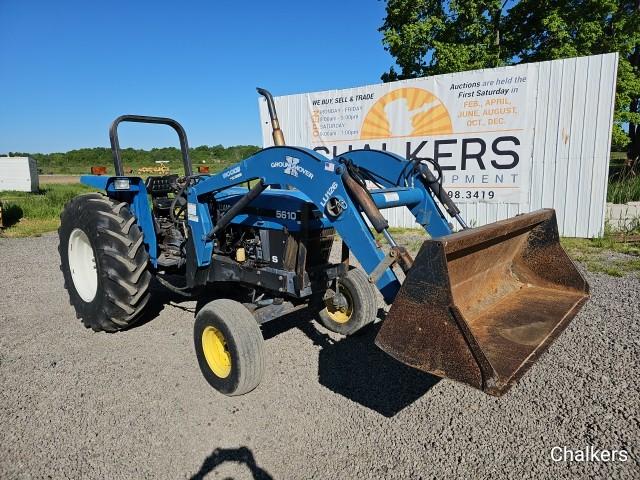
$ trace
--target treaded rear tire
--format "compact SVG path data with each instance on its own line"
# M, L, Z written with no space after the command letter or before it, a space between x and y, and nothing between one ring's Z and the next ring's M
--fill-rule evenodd
M204 377L210 385L223 394L230 396L241 395L249 392L258 386L264 374L265 366L264 340L259 326L250 311L238 302L227 299L219 299L208 303L197 313L194 328L194 345L199 365ZM226 344L226 350L230 356L230 370L226 377L222 378L215 373L207 361L203 345L203 334L208 327L212 327L222 335Z
M86 327L98 331L114 332L128 328L136 322L150 297L149 286L152 276L149 270L149 257L144 245L142 233L129 210L126 202L120 202L98 193L92 193L77 196L67 204L61 214L61 224L58 230L59 238L59 251L65 287L68 292L71 304L75 309L76 315ZM69 239L73 231L80 229L87 237L93 251L97 276L97 290L92 300L87 302L79 294L74 283L69 261Z

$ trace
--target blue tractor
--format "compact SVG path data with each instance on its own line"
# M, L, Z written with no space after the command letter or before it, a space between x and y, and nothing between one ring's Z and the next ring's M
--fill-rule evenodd
M354 150L330 159L306 148L286 146L270 93L258 88L268 105L275 144L216 174L193 174L186 134L179 123L169 118L123 115L114 121L109 131L116 173L114 177L84 176L82 182L104 192L79 195L64 207L59 228L61 267L71 303L85 326L97 331L114 332L128 328L137 322L149 299L152 278L176 293L196 296L205 289L227 294L205 305L195 314L194 347L203 375L214 388L227 395L246 394L259 384L266 364L260 326L302 307L313 310L327 329L349 336L375 321L378 309L376 288L391 307L377 335L375 344L400 361L415 368L469 384L495 396L504 393L571 321L588 297L588 285L560 245L554 210L541 210L470 230L442 186L439 165L430 159L408 160L386 151ZM120 122L166 124L178 132L185 175L150 176L146 179L124 175L117 132ZM430 236L415 258L395 242L381 210L399 206L406 207ZM329 255L338 234L341 239L341 259L333 263ZM376 241L372 228L386 240L387 249ZM456 221L460 231L453 233L450 221ZM350 264L350 253L358 260L359 267Z

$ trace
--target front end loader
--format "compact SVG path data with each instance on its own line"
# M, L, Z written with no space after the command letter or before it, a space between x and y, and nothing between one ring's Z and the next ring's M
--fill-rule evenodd
M409 160L385 151L355 150L329 159L307 148L286 146L270 92L257 89L267 100L275 144L216 174L193 175L186 134L178 122L167 118L126 115L113 121L110 136L116 174L112 177L84 176L82 182L105 192L79 196L70 202L61 215L60 254L65 284L78 317L90 329L112 332L127 329L140 319L150 295L148 286L153 278L177 295L201 296L206 290L218 297L196 313L194 344L201 372L212 386L226 395L244 394L259 385L265 365L261 325L301 308L316 309L325 328L349 336L374 321L377 311L376 288L391 306L374 342L399 361L428 373L460 381L493 395L502 395L532 364L567 325L590 296L587 283L561 247L554 210L540 210L477 228L469 228L442 186L439 166L433 161ZM124 176L117 131L121 122L163 123L175 129L180 140L184 174L141 177ZM380 210L404 205L429 235L415 259L395 241ZM337 233L343 241L340 262L330 262L330 251ZM382 249L368 225L384 237L389 249ZM349 263L350 253L359 261L359 269ZM454 233L450 221L457 222L461 230Z

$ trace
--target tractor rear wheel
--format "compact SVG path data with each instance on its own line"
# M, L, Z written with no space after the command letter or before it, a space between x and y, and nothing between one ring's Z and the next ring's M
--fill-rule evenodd
M331 331L344 335L352 335L375 320L377 313L377 304L375 292L366 275L360 269L353 268L338 280L338 292L332 292L325 300L325 307L319 313L319 317L323 325Z
M194 329L194 341L197 359L201 370L208 383L223 394L231 396L241 395L255 389L262 379L265 367L264 340L258 324L248 309L238 302L227 299L219 299L206 304L197 314Z
M65 207L61 215L61 225L58 231L61 268L71 304L84 325L96 331L114 332L131 326L138 318L150 298L149 287L152 276L149 270L149 256L143 244L143 236L125 202L119 202L96 192L75 197Z

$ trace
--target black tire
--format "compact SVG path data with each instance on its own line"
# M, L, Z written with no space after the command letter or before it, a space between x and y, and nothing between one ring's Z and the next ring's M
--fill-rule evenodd
M207 382L218 391L229 396L241 395L249 392L258 386L263 376L265 368L264 341L259 326L251 313L241 303L228 299L218 299L207 304L197 313L194 329L194 344L199 366ZM226 362L215 362L220 359L211 351L220 347L218 340L222 340L224 344L224 352L227 356ZM209 362L205 353L205 345L208 345ZM213 335L218 335L218 339L210 340Z
M142 233L129 210L126 202L119 202L98 193L92 193L76 197L66 205L61 215L61 224L59 230L59 251L65 286L77 316L86 327L98 331L114 332L125 329L135 323L150 298L149 287L152 276L149 270L149 257L144 245ZM83 299L78 290L82 290L82 285L75 285L69 260L69 241L73 231L82 230L90 244L94 259L97 278L97 287L93 299Z
M352 335L375 320L377 313L377 302L374 288L366 276L361 270L353 268L338 280L339 290L347 299L348 308L336 309L333 305L331 298L325 299L325 306L319 313L319 317L323 325L331 331L344 335Z

